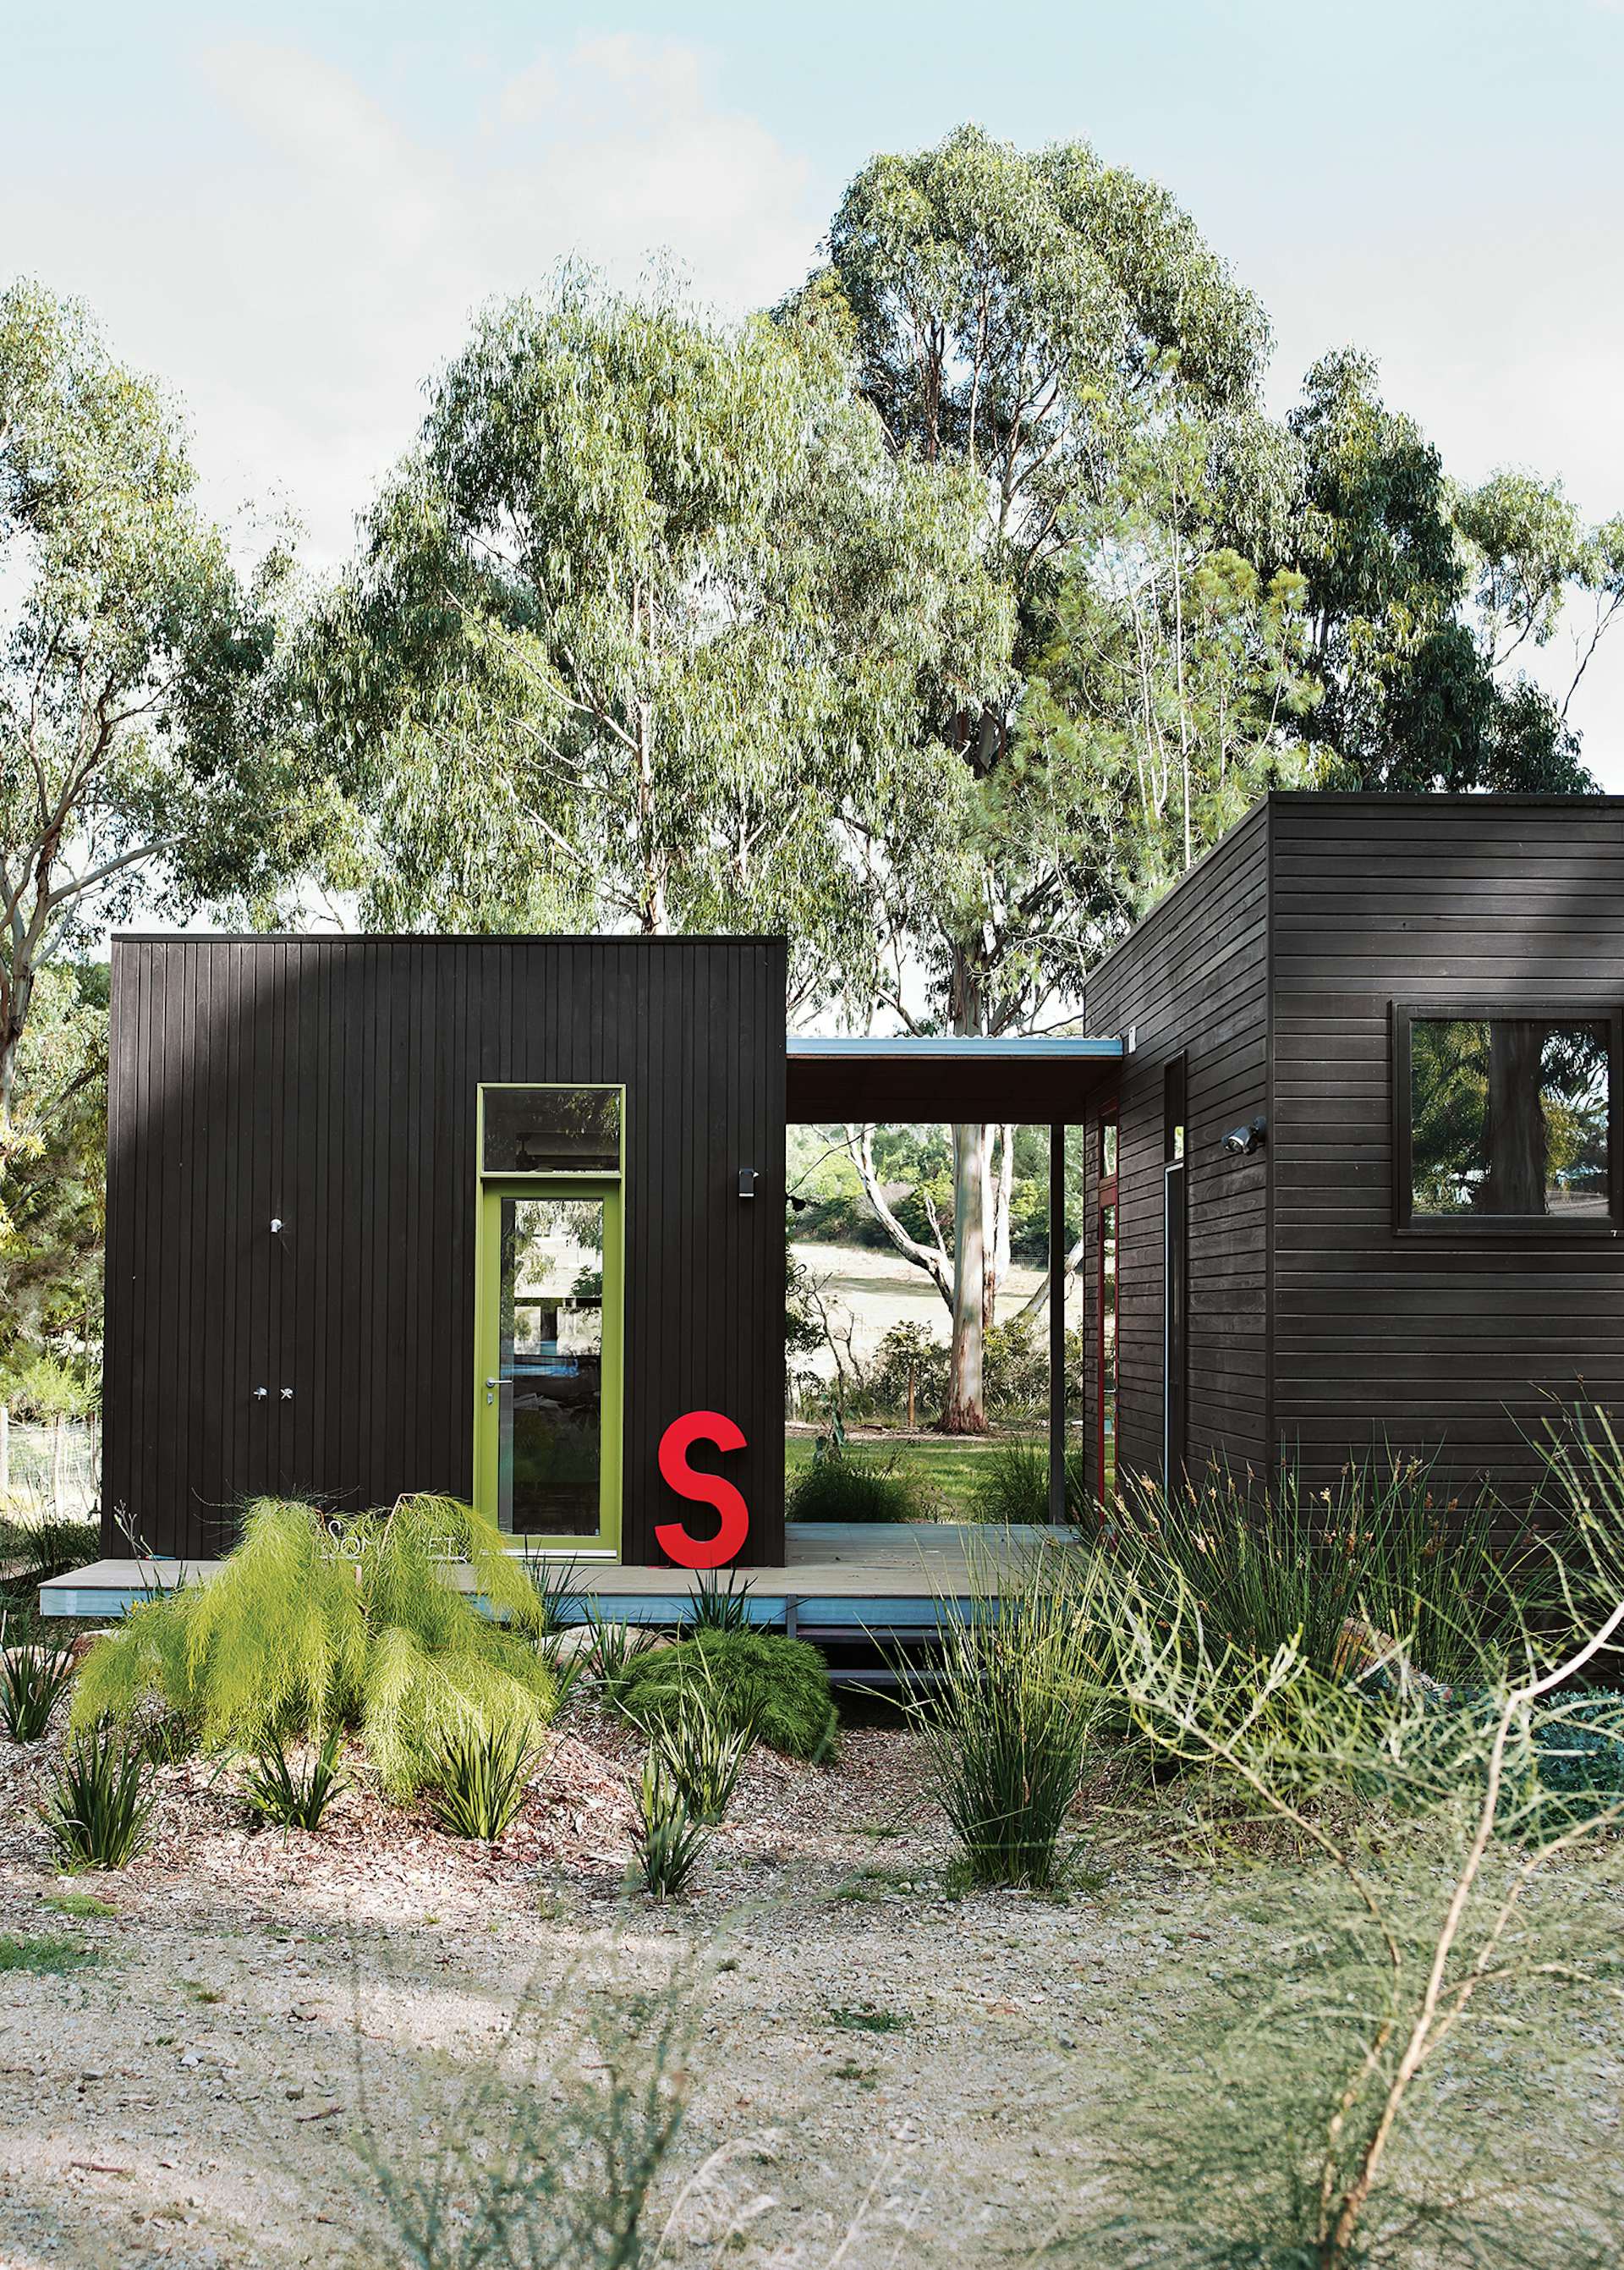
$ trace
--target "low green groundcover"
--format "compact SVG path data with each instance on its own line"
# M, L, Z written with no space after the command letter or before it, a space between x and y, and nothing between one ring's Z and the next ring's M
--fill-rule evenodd
M759 1739L790 1756L822 1762L833 1750L837 1722L827 1666L815 1647L771 1632L741 1629L733 1631L701 1630L678 1644L636 1657L613 1681L607 1697L612 1708L633 1723L646 1726L672 1718L684 1695L694 1694L732 1725L751 1725Z

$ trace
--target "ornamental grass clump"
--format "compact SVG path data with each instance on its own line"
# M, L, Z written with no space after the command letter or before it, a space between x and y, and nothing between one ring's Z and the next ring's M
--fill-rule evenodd
M455 1501L422 1495L335 1527L308 1504L263 1499L248 1509L242 1539L210 1583L145 1602L86 1658L75 1688L71 1723L82 1730L107 1720L126 1726L155 1702L180 1715L204 1750L253 1749L300 1736L320 1743L334 1727L355 1729L386 1788L406 1794L429 1777L434 1751L446 1735L517 1725L536 1740L556 1709L557 1684L541 1650L547 1613L525 1569L508 1555L495 1525ZM449 1581L446 1563L462 1560L497 1614L487 1617Z
M330 1804L348 1784L339 1762L342 1729L331 1726L308 1765L301 1769L290 1760L285 1746L279 1740L268 1744L243 1774L243 1790L250 1809L259 1823L315 1832L319 1829Z
M521 1810L535 1750L530 1730L522 1723L458 1731L441 1740L433 1760L434 1784L430 1792L430 1806L441 1828L450 1835L475 1841L493 1842L503 1835Z
M673 1714L648 1728L652 1753L696 1819L708 1825L717 1825L724 1817L755 1738L751 1721L731 1722L724 1710L697 1686L681 1694Z
M71 1682L77 1661L72 1648L21 1647L0 1654L0 1720L11 1741L26 1745L40 1740L45 1732L53 1710Z
M706 1829L689 1807L683 1792L656 1747L651 1746L636 1792L637 1822L634 1836L634 1884L657 1900L679 1897L689 1888L696 1874L708 1842Z
M155 1798L144 1752L122 1740L110 1726L74 1740L62 1763L54 1788L42 1813L59 1867L67 1872L122 1868L139 1853L147 1841Z
M1531 1552L1497 1552L1494 1534L1500 1510L1487 1492L1440 1503L1425 1460L1349 1465L1332 1487L1310 1493L1289 1469L1270 1490L1217 1470L1202 1483L1168 1492L1152 1481L1126 1482L1109 1532L1112 1551L1167 1613L1182 1591L1198 1609L1206 1645L1265 1664L1287 1643L1295 1643L1304 1661L1329 1678L1346 1669L1351 1633L1390 1642L1385 1652L1445 1682L1491 1676L1497 1649L1521 1626L1539 1563Z
M832 1755L838 1724L826 1663L815 1647L778 1634L748 1628L727 1631L701 1629L676 1645L637 1656L604 1685L604 1699L611 1709L646 1732L675 1721L686 1702L697 1696L723 1729L751 1729L754 1737L788 1755L819 1763Z
M1076 1577L1045 1554L997 1579L985 1567L971 1566L967 1614L945 1613L938 1683L906 1706L929 1756L933 1792L953 1831L971 1883L1049 1888L1061 1871L1060 1839L1075 1799L1099 1706L1099 1650L1092 1562Z

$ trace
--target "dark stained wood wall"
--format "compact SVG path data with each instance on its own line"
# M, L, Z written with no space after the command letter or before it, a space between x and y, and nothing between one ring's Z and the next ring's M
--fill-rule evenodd
M155 1550L203 1555L229 1540L242 1499L259 1492L308 1493L354 1510L419 1488L468 1495L471 1483L476 1087L480 1081L623 1081L627 1085L624 1557L652 1560L654 1524L686 1510L657 1477L655 1446L669 1420L696 1406L721 1409L741 1425L749 1446L725 1463L752 1507L751 1560L782 1562L785 947L777 940L184 938L115 939L113 956L104 1489L107 1550L120 1550L113 1514L121 1508ZM737 1196L741 1167L760 1176L754 1199Z
M1396 1002L1611 1010L1624 1001L1624 806L1611 799L1348 797L1283 795L1272 799L1274 960L1274 1428L1277 1439L1319 1481L1384 1437L1395 1448L1441 1454L1440 1484L1465 1486L1484 1473L1513 1495L1538 1472L1528 1439L1552 1413L1551 1397L1624 1405L1624 1242L1610 1236L1400 1235L1394 1230L1390 1005Z
M1123 1066L1120 1094L1117 1473L1161 1476L1163 1443L1163 1079L1169 1057L1187 1053L1189 1327L1187 1456L1193 1472L1220 1458L1239 1470L1267 1461L1266 1360L1267 1152L1237 1160L1220 1150L1224 1132L1268 1109L1268 832L1266 807L1260 806L1201 861L1092 975L1086 989L1086 1025L1092 1033L1136 1032L1133 1053ZM1090 1245L1086 1408L1092 1414L1097 1389L1097 1255ZM1090 1236L1097 1236L1097 1140L1088 1135Z

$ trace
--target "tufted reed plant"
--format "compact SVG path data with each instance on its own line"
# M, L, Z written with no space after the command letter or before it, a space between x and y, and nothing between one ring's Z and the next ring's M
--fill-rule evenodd
M755 1724L749 1717L737 1718L725 1710L721 1697L695 1681L680 1694L671 1712L647 1725L651 1752L695 1819L710 1827L722 1822L756 1738Z
M23 1745L38 1741L44 1735L54 1708L70 1685L77 1660L71 1645L54 1649L41 1646L4 1648L4 1621L0 1619L0 1719L11 1741Z
M76 1738L67 1750L42 1814L59 1867L66 1872L122 1868L137 1857L147 1842L155 1797L143 1750L123 1740L108 1725Z
M689 1889L696 1875L708 1841L706 1827L695 1816L659 1748L652 1743L634 1792L638 1814L634 1836L634 1885L659 1900L679 1897Z
M1515 1636L1545 1576L1545 1562L1527 1547L1504 1553L1495 1544L1502 1511L1487 1490L1445 1500L1424 1459L1350 1465L1333 1486L1309 1491L1291 1469L1270 1487L1223 1469L1175 1491L1126 1477L1109 1534L1112 1554L1132 1570L1147 1596L1169 1605L1183 1591L1199 1612L1206 1644L1263 1663L1293 1642L1306 1662L1331 1677L1344 1668L1354 1631L1384 1636L1405 1660L1444 1682L1486 1676L1500 1647Z
M968 1881L978 1886L1050 1887L1063 1872L1062 1839L1101 1704L1094 1556L1062 1559L1057 1548L1048 1547L1001 1569L985 1556L971 1559L965 1613L944 1602L938 1684L911 1695L904 1706L926 1747L934 1796L950 1822Z
M250 1810L258 1823L314 1832L319 1829L330 1804L349 1784L339 1761L342 1728L331 1726L307 1765L300 1769L289 1757L286 1747L279 1739L268 1743L243 1773L243 1791Z
M429 1802L440 1827L450 1835L476 1841L492 1842L504 1835L522 1808L535 1750L529 1728L521 1723L459 1730L441 1738L431 1759L432 1782Z
M1582 1806L1543 1782L1540 1760L1587 1719L1584 1685L1624 1632L1624 1591L1581 1636L1530 1621L1507 1648L1505 1666L1465 1695L1393 1680L1376 1701L1346 1677L1321 1668L1295 1633L1267 1657L1226 1637L1183 1570L1149 1584L1129 1562L1101 1558L1114 1674L1142 1737L1179 1769L1207 1775L1252 1866L1283 1840L1294 1873L1252 1901L1269 1946L1262 1970L1254 1945L1239 1955L1225 1994L1185 2001L1146 2086L1118 2106L1122 2174L1103 2259L1141 2265L1435 2270L1448 2263L1570 2270L1610 2259L1624 2200L1610 2156L1531 2116L1563 2061L1589 2095L1596 2042L1614 2023L1624 1985L1615 1920L1624 1875L1624 1793L1596 1792ZM1136 1853L1186 1842L1190 1810L1138 1808L1126 1829ZM1603 1475L1578 1452L1575 1473L1612 1533L1624 1522L1624 1467ZM1215 1880L1211 1910L1235 1894Z
M426 1778L434 1746L448 1733L518 1723L537 1739L556 1709L557 1686L541 1650L547 1613L523 1565L509 1557L495 1526L456 1501L423 1495L335 1526L307 1503L262 1499L248 1509L242 1539L209 1584L145 1601L87 1656L75 1687L71 1723L82 1730L107 1720L127 1726L156 1703L182 1717L204 1750L253 1749L297 1736L321 1742L334 1727L354 1728L387 1788L405 1794ZM496 1613L488 1617L453 1583L448 1564L461 1561Z

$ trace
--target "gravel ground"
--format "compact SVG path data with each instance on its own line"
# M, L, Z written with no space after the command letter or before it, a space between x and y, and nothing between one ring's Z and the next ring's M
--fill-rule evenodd
M233 2266L404 2262L381 2204L379 2165L420 2170L438 2140L468 2134L486 2149L490 2115L470 2108L516 2009L541 1998L540 2030L567 2033L570 2058L594 2070L583 2013L619 2007L630 1990L693 1973L692 2105L656 2191L654 2224L671 2218L662 2260L775 2265L775 2270L880 2270L880 2265L1025 2263L1073 2220L1113 2143L1115 2095L1151 2077L1176 2014L1220 1971L1266 1977L1277 1933L1260 1904L1214 1902L1206 1875L1113 1861L1061 1903L1016 1895L947 1896L945 1845L913 1739L893 1727L847 1729L837 1766L812 1769L758 1752L694 1900L665 1910L624 1893L633 1748L623 1731L583 1714L555 1739L514 1829L493 1849L446 1839L422 1814L351 1789L317 1836L249 1831L229 1773L197 1764L167 1768L152 1848L121 1874L56 1877L36 1812L57 1747L0 1748L0 1934L70 1942L61 1974L0 1968L0 2265ZM53 1903L67 1893L106 1901L109 1915L70 1914Z
M907 2228L910 2260L1021 2259L1063 2214L1086 2171L1090 2076L1153 2039L1161 1974L1184 1940L1206 1936L1196 1879L1121 1882L1063 1904L1020 1895L946 1897L943 1844L911 1738L892 1728L849 1729L835 1768L811 1769L758 1752L694 1900L667 1910L624 1894L632 1750L621 1731L585 1718L556 1740L515 1826L496 1848L458 1844L415 1812L351 1790L317 1836L248 1831L230 1774L209 1765L167 1767L152 1847L125 1873L58 1879L36 1815L57 1746L0 1749L0 1934L64 1939L90 1957L57 1975L0 1971L0 2264L271 2265L387 2260L370 2155L410 2159L404 2148L466 2118L466 2088L526 1993L557 1992L560 2022L601 1997L698 1965L692 2107L658 2193L664 2216L679 2186L708 2165L672 2226L671 2259L707 2260L732 2221L748 2224L745 2257L786 2265L829 2263L856 2222L842 2265L888 2262ZM70 1916L50 1903L66 1889L106 1901L109 1916Z

